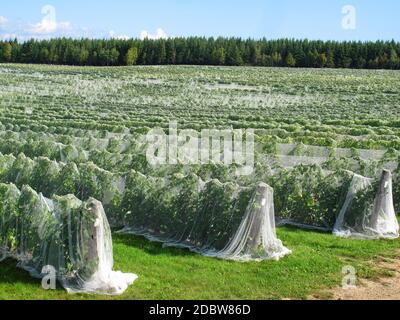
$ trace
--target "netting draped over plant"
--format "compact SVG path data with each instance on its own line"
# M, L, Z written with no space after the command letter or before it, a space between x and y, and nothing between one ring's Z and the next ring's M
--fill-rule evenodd
M291 224L303 227L327 230L332 230L336 220L337 215L349 186L353 173L348 171L342 171L330 172L324 171L321 167L313 165L314 166L299 166L289 170L284 170L278 173L273 179L273 183L275 194L275 203L278 225Z
M369 178L344 170L333 172L323 171L319 166L299 166L289 171L283 171L277 175L274 185L276 194L275 199L275 207L277 211L277 220L279 225L289 224L306 228L319 229L329 231L334 230L334 234L347 237L380 238L399 238L399 228L393 203L392 178L390 171L384 169L379 178Z
M371 239L377 239L382 238L393 239L399 237L399 226L394 209L392 191L392 174L388 171L384 171L380 180L375 181L358 175L354 175L343 206L338 216L334 229L334 234L343 237L351 237Z
M108 211L109 221L116 227L125 226L132 232L173 245L190 247L194 251L205 253L222 250L236 234L251 207L249 204L255 191L255 187L244 187L234 183L222 183L215 179L205 182L195 175L174 174L165 178L151 177L132 170L124 177L101 169L90 163L79 164L79 167L72 163L67 164L57 163L44 158L31 159L21 155L13 161L4 161L4 169L0 178L6 182L20 182L12 173L27 170L41 173L41 179L33 179L37 174L31 175L27 174L24 183L34 184L39 190L46 190L47 197L56 194L73 193L84 199L91 197L102 199ZM275 237L274 219L267 215L270 222L269 226L264 228L258 232ZM264 253L264 258L274 258L280 254L270 254ZM230 255L234 259L243 259L237 255ZM254 255L253 259L261 259L261 256ZM244 251L240 256L249 256ZM275 214L270 209L269 214ZM269 198L273 205L273 199Z
M193 251L209 256L242 261L253 260L278 259L290 253L276 237L272 190L269 186L261 184L256 188L245 188L233 183L224 184L215 179L205 183L193 175L189 176L177 175L168 180L149 178L137 172L132 172L127 180L126 191L121 206L129 213L126 217L125 222L126 228L121 232L142 235L152 240L164 242L166 246L186 247Z
M168 174L164 178L145 175L133 170L123 174L115 173L102 169L90 162L81 164L56 162L43 157L32 159L20 154L17 158L0 155L1 172L0 181L8 183L15 183L21 188L23 184L33 185L38 190L43 190L49 198L54 194L74 194L83 199L90 197L98 198L103 201L110 223L115 227L129 227L137 233L190 247L198 252L201 248L222 249L239 226L251 197L251 192L257 184L256 177L272 186L275 194L274 201L278 224L292 224L302 227L332 230L347 195L354 173L346 170L329 171L316 164L306 165L301 164L290 168L271 169L256 165L254 176L238 178L238 183L229 182L223 183L215 179L204 182L200 177L194 174ZM234 195L239 195L238 200L230 203L229 198L236 199ZM398 192L396 198L398 202Z
M284 256L291 253L276 236L275 226L274 201L273 188L261 182L258 186L248 206L241 222L235 234L221 251L213 252L205 252L205 255L227 259L242 260L240 261L272 259L278 260Z
M43 278L47 274L49 266L55 270L57 279L67 291L77 293L90 293L111 295L122 294L137 277L133 274L126 274L112 270L113 262L111 231L101 203L93 199L82 202L74 196L70 195L48 199L37 193L28 186L24 186L21 191L13 184L0 184L0 247L2 260L10 256L18 261L18 266L27 271L34 277Z
M36 132L28 130L23 132L0 131L0 137L4 137L0 152L17 154L22 153L30 157L44 156L56 161L81 163L91 161L103 169L115 172L120 171L137 170L145 174L156 176L162 176L167 171L179 170L180 166L164 166L153 168L146 160L146 154L149 144L145 135L141 136L129 134L124 134L119 137L99 138L92 137L90 130L87 138L73 137L67 135ZM333 171L340 169L346 169L365 176L371 177L377 173L383 168L393 171L397 169L399 151L392 148L385 150L367 150L351 148L338 148L331 146L313 146L300 143L296 144L278 143L282 139L272 136L267 139L256 134L255 138L258 143L255 152L255 162L263 166L272 159L279 165L283 167L291 167L301 164L318 164L328 170ZM200 175L195 165L190 165L192 172ZM224 176L213 176L212 178L223 180ZM235 171L236 167L225 171Z

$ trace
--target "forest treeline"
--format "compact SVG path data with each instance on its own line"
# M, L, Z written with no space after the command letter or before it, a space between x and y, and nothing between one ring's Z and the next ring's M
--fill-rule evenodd
M23 42L13 41L0 41L0 62L101 66L142 65L164 65L168 64L187 65L256 66L338 68L400 69L400 43L393 41L359 42L315 41L290 39L270 40L258 40L234 38L216 38L190 37L188 38L173 38L153 40L147 39L142 40L136 39L127 40L109 39L98 40L90 39L71 39L63 38L47 40L32 40Z

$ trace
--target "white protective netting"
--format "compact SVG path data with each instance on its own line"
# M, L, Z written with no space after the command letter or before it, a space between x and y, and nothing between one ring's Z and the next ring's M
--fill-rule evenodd
M216 179L205 182L196 175L168 175L164 178L151 177L132 170L123 177L100 168L92 164L80 164L78 168L73 162L67 165L44 158L31 159L21 155L8 161L3 155L1 180L11 183L16 182L20 188L24 184L33 185L36 190L43 190L49 198L52 194L79 194L80 198L87 199L91 197L102 200L103 206L107 209L109 222L117 228L124 227L126 231L171 245L190 248L191 250L205 254L210 253L214 254L222 249L233 250L235 241L240 241L244 247L228 254L220 254L220 256L237 260L259 260L283 256L278 252L268 252L273 246L267 237L276 238L273 209L262 212L255 212L256 205L252 206L257 200L251 198L256 187L252 184L247 188L234 183L222 183ZM265 248L263 254L248 254L247 249L249 238L253 237L256 230ZM254 225L258 221L266 222L259 231ZM268 192L268 204L273 207L273 197Z
M283 144L277 144L275 154L264 156L263 162L269 164L271 168L272 176L261 179L272 186L276 192L275 203L278 225L291 225L304 228L332 231L337 235L344 237L371 239L391 239L399 237L398 226L395 208L399 209L398 174L399 169L398 165L399 153L395 150L365 150L318 147L299 144L295 145ZM395 174L393 187L392 170Z
M392 186L392 176L390 171L384 170L380 179L376 181L359 175L354 175L344 203L339 213L333 232L336 236L366 239L394 239L399 237L399 225L396 216L393 203Z
M273 259L277 260L291 253L276 236L273 191L271 187L261 182L257 188L247 208L242 221L236 233L226 246L225 248L217 252L205 252L204 254L208 256L241 261Z
M378 231L371 235L370 221L379 215L379 229L397 224L393 219L394 213L388 200L392 190L386 186L386 192L377 197L377 190L366 194L355 201L351 201L352 189L357 188L358 178L374 187L381 166L385 166L389 158L373 167L370 178L362 177L349 170L331 170L314 159L320 159L321 153L307 150L307 156L290 155L285 163L277 157L269 168L265 163L257 163L254 175L231 180L221 166L202 166L199 174L182 173L153 176L132 170L122 173L104 170L93 163L65 164L44 158L31 159L23 155L13 158L2 156L0 177L2 182L15 182L20 189L24 183L44 192L49 197L54 194L74 194L83 199L94 198L102 200L112 227L124 228L123 232L144 236L149 239L162 242L168 246L184 247L207 256L240 261L278 259L290 253L275 236L275 212L278 225L283 224L332 231L337 224L344 235L370 239L383 237L396 238L399 232L388 231L377 237ZM376 199L375 211L381 213L373 215L368 207ZM343 166L340 161L336 166L334 158L330 164L334 168ZM294 154L305 152L302 145L299 151L287 153ZM257 185L257 181L264 181L269 185ZM222 179L212 179L216 175ZM391 179L390 173L385 179ZM203 181L202 176L209 177Z
M49 199L37 194L34 190L26 186L20 191L13 185L1 184L0 189L0 247L2 260L9 257L18 260L18 266L27 271L34 277L39 278L46 276L45 270L54 270L56 278L68 292L113 295L122 294L133 281L137 278L135 274L126 274L112 270L113 262L111 231L101 203L93 199L83 202L71 195Z
M163 182L157 179L151 180L142 175L132 173L128 187L129 193L125 204L130 210L131 214L125 222L126 227L120 233L141 235L151 240L163 242L167 246L187 248L194 252L207 256L230 260L243 261L259 261L269 259L277 260L291 253L276 236L273 195L273 189L267 185L262 183L255 188L244 188L232 183L223 184L217 180L213 180L206 183L199 181L198 177L192 176L188 177L178 176L167 182L162 187ZM136 189L130 188L131 183ZM141 192L147 194L142 197Z

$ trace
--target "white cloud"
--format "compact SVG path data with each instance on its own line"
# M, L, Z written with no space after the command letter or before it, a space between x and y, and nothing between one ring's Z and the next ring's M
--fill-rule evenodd
M15 22L11 21L4 26L5 27L0 26L0 39L12 39L16 38L20 41L25 41L30 39L45 40L60 37L77 38L75 39L84 38L107 38L109 34L103 31L89 29L74 25L68 22L62 22L56 23L46 20L39 23L33 24L22 22Z
M31 39L43 40L60 37L81 38L93 38L91 39L106 38L121 39L125 40L133 37L123 34L118 34L113 31L108 32L105 30L89 28L76 25L68 21L58 21L56 15L56 10L53 6L47 5L42 8L42 14L44 15L41 21L36 23L17 20L10 20L3 16L0 16L0 39L13 39L17 38L20 41L25 41Z
M38 35L47 34L51 34L57 32L65 32L71 29L71 22L57 22L56 15L56 7L49 5L43 7L41 12L44 16L41 22L35 23L37 24L30 25L26 31L33 34L40 34Z
M71 30L71 23L69 22L58 22L54 20L47 19L43 19L42 21L36 24L30 26L27 30L29 32L35 34L48 34L58 32L64 32L70 30Z
M46 20L44 20L40 22L31 26L27 31L28 31L32 33L42 34L47 33L52 33L56 31L57 29L57 23L54 21Z
M127 40L132 38L127 35L118 35L113 31L111 30L109 33L109 38L113 39L122 40Z
M9 21L8 20L6 17L2 16L0 16L0 26L5 24Z
M158 28L155 35L151 34L146 30L141 31L140 35L140 39L142 40L147 39L151 39L155 40L159 39L163 39L167 38L167 35L163 29L159 28Z

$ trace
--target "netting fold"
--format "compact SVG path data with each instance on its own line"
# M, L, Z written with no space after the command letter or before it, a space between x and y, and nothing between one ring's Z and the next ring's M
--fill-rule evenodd
M276 236L273 191L271 187L261 182L257 187L240 224L235 234L221 251L215 252L206 252L205 255L225 259L229 259L243 261L272 259L277 260L291 253Z
M13 258L17 260L19 267L29 272L33 277L42 278L47 275L48 270L54 270L56 278L68 292L113 295L122 294L137 277L133 274L126 274L112 270L113 262L111 231L101 203L93 199L83 202L71 195L61 197L55 196L51 199L46 198L29 187L25 185L20 192L14 185L0 184L0 246L2 259Z
M206 256L242 261L273 259L278 259L290 253L276 237L272 187L263 184L250 188L245 188L233 183L222 183L216 179L205 183L194 175L185 176L179 175L165 179L150 178L136 172L131 172L128 178L126 187L127 191L122 201L122 206L127 213L125 217L125 228L120 232L144 236L150 240L163 242L165 246L183 247Z
M384 170L380 179L376 180L363 177L359 175L354 175L344 203L339 213L333 232L336 236L368 239L394 239L399 237L399 225L396 216L393 203L392 184L392 176L389 170Z
M275 213L278 224L289 224L300 227L332 231L339 236L370 239L399 237L398 226L393 205L392 175L386 170L381 177L375 178L379 164L368 178L347 170L337 169L334 161L327 166L299 163L296 157L292 167L278 166L272 160L269 167L265 163L256 165L254 175L234 180L229 179L229 171L222 167L212 165L199 167L195 174L182 168L182 172L155 176L132 170L125 172L108 171L90 162L64 164L43 157L31 159L21 154L17 158L0 155L0 182L16 183L19 189L27 183L53 200L42 199L51 212L62 212L54 199L54 194L73 194L82 199L95 198L101 200L112 226L116 228L125 227L123 232L144 236L149 239L162 242L167 246L184 247L207 256L240 261L278 259L290 253L275 236ZM107 241L97 247L105 247L104 253L109 251ZM90 292L89 280L85 279L86 291ZM107 272L101 271L96 277L100 277ZM102 238L108 239L108 230ZM103 265L110 265L105 258ZM256 184L261 180L268 184ZM221 179L212 179L215 175ZM291 154L298 154L295 149Z

